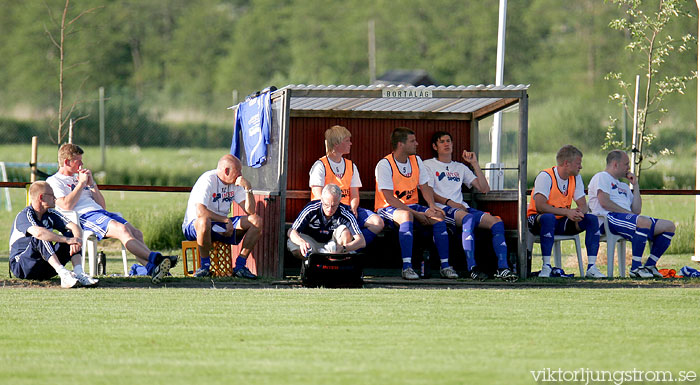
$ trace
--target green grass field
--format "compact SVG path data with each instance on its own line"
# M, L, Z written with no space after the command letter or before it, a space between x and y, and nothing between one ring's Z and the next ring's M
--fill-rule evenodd
M86 382L100 384L432 384L535 384L530 372L544 369L639 370L667 370L673 372L697 370L697 310L700 305L700 289L573 289L449 290L329 290L317 289L265 290L157 289L145 290L113 289L74 290L42 289L0 289L0 384L72 384Z
M55 287L3 288L0 292L0 384L70 384L86 382L98 384L373 384L535 384L531 370L629 370L700 371L693 337L698 333L697 310L700 306L700 290L695 279L672 282L691 282L685 287L669 287L659 280L636 284L631 280L613 280L603 288L575 287L554 280L553 287L533 287L527 284L504 287L449 290L429 289L260 289L168 288L167 281L162 287L136 288L130 279L108 278L124 285L94 289L62 290ZM105 193L109 211L119 211L144 232L147 244L177 244L188 194L109 191ZM694 197L645 197L644 214L673 219L680 227L670 253L660 260L660 267L691 265L694 219ZM142 157L148 160L133 167L161 170L173 159L171 151L121 149L119 155L108 154L109 160ZM170 168L196 174L212 167L219 155L211 151L183 155ZM0 242L7 244L13 216L24 204L24 189L11 189L13 212L0 211ZM116 247L107 245L109 274L121 270ZM565 270L576 271L572 247L565 244ZM51 149L40 150L40 161L52 162ZM4 284L12 284L4 267L0 272ZM8 249L0 247L0 261L7 261ZM183 275L179 264L173 271L176 277ZM536 247L534 270L540 262ZM179 254L179 248L162 251Z

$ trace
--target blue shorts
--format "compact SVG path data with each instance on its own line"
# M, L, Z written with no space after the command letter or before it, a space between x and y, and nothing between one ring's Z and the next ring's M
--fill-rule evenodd
M442 209L445 214L445 222L449 225L454 226L458 225L457 224L455 220L455 215L458 211L462 209L446 206ZM485 212L469 207L467 210L468 213L473 215L474 219L474 223L478 226ZM460 222L459 226L461 226Z
M234 229L233 234L228 237L223 236L219 231L226 228L226 223L220 222L211 222L211 242L217 241L235 245L241 241L236 236L237 230L235 229L240 220L241 216L236 216L229 218L232 222ZM193 220L183 229L183 233L186 239L190 241L197 241L197 235Z
M555 220L554 235L573 235L581 233L584 230L579 230L576 226L576 222L569 220L569 218L564 216ZM528 227L531 233L535 235L541 235L541 226L538 217L546 214L534 214L527 217Z
M377 215L376 213L370 210L360 207L358 207L357 212L358 214L356 219L360 228L365 228L365 224L368 219L373 215Z
M609 212L607 215L608 222L611 233L621 236L627 240L631 241L637 228L637 219L639 215L613 212ZM657 220L656 218L650 218L651 222L650 234L654 235L654 231ZM603 223L600 227L601 235L605 232Z
M81 227L85 230L89 230L95 234L98 240L103 239L106 235L110 221L114 220L122 224L128 223L125 219L118 215L104 210L94 210L86 213L80 216Z
M385 226L393 227L395 224L393 217L394 212L399 209L392 206L387 206L389 207L382 208L377 211L377 214L381 216L385 221ZM422 213L428 210L428 207L417 204L409 204L408 207L414 210Z

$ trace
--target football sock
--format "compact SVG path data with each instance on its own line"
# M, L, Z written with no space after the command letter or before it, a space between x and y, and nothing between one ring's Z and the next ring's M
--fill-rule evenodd
M655 266L658 260L664 253L667 250L671 243L671 240L675 233L669 232L664 232L654 237L650 252L650 255L645 264L645 266Z
M399 225L398 235L399 243L401 251L403 268L404 269L411 267L411 263L413 242L413 222L409 221L404 222Z
M244 267L245 267L247 258L241 255L239 255L236 259L235 264L235 266L234 270L238 270Z
M498 269L503 269L508 268L507 251L507 247L504 234L504 226L503 222L497 222L491 227L492 237L492 245L495 253L497 257L498 265Z
M200 260L200 264L201 268L208 269L210 268L210 263L211 265L210 258L211 257L201 257Z
M539 216L540 232L540 240L541 250L543 257L548 255L548 259L546 263L549 263L549 257L551 256L554 243L555 217L553 214L543 214Z
M156 252L149 252L148 262L145 267L146 267L147 272L150 276L152 273L156 266L155 263L157 258L160 254Z
M462 244L466 259L468 270L472 270L475 265L474 250L474 237L473 239L474 218L472 214L468 214L463 217L462 223Z
M376 237L376 234L371 231L367 228L362 228L361 231L365 239L366 245L366 246L370 244Z
M644 251L649 234L651 230L648 228L637 228L632 238L632 264L630 268L632 271L642 266L642 255Z
M449 266L449 244L446 225L445 221L441 221L433 224L433 237L437 250L440 260L441 268L445 268Z
M589 260L588 264L595 264L595 260L599 249L600 237L600 229L598 220L596 216L591 214L585 214L583 220L579 222L579 229L585 230L586 234L585 239L585 245L587 252ZM592 262L591 260L591 256L594 256Z
M77 265L73 267L73 270L76 275L80 275L85 273L84 272L82 265Z
M59 276L63 276L67 274L70 274L70 271L65 268L65 266L61 266L55 271L57 272Z

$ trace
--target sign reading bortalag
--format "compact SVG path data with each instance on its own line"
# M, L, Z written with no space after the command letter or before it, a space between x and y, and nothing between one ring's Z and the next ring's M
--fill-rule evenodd
M432 90L427 89L419 87L404 87L406 88L392 89L382 89L382 97L385 98L432 98Z

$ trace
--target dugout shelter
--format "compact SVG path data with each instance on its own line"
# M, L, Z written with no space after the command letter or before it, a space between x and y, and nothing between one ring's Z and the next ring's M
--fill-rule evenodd
M360 190L362 207L373 209L375 187L374 169L378 160L391 152L390 135L394 127L403 126L415 131L419 144L418 155L426 159L431 152L430 139L434 131L441 130L452 133L455 149L467 149L478 153L479 121L514 105L518 109L517 160L517 190L491 191L487 194L469 194L467 201L474 203L477 208L501 217L509 234L517 245L517 265L520 276L525 277L527 265L526 240L526 197L528 109L528 85L414 86L374 85L368 86L302 85L288 85L273 92L271 96L271 123L267 162L258 168L244 167L243 173L253 184L258 212L264 219L264 235L253 251L252 268L261 276L282 277L285 266L286 229L310 198L308 183L310 166L324 154L324 131L335 124L347 127L352 133L352 153L346 156L357 165L364 186Z

